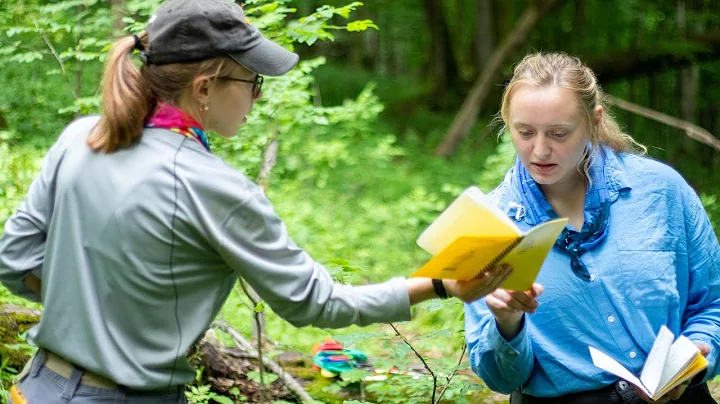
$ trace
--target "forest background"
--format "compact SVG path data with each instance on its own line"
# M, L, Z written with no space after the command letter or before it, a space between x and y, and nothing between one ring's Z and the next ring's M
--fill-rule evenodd
M354 284L382 281L395 276L408 276L429 257L415 245L415 238L458 193L473 183L487 192L497 185L514 160L513 150L493 122L504 85L521 56L534 51L562 51L578 56L594 69L626 131L648 147L650 156L674 166L699 193L717 231L720 220L720 139L720 1L702 0L376 0L366 3L330 0L249 0L244 3L249 19L269 36L299 52L302 62L290 75L266 80L265 98L235 139L210 138L215 152L268 188L267 192L295 241L330 269L338 281ZM66 124L81 115L98 113L101 67L111 39L141 30L159 0L4 0L0 6L0 224L4 223L22 199L46 152ZM297 330L248 298L239 287L226 304L220 318L251 340L254 327L253 314L263 314L269 350L309 353L313 345L329 336L368 353L374 366L425 370L418 355L435 371L439 385L434 387L431 379L391 378L382 383L363 383L363 398L380 402L427 402L442 391L444 403L504 399L487 393L463 361L463 305L454 301L434 301L414 308L415 320L392 327L385 325L337 330L309 328ZM311 392L314 399L331 403L344 383L326 383ZM20 304L39 309L0 290L0 304ZM196 402L222 401L221 397L196 389ZM14 371L4 356L0 372L5 381ZM25 348L20 334L10 348ZM345 399L358 399L351 393L345 393Z

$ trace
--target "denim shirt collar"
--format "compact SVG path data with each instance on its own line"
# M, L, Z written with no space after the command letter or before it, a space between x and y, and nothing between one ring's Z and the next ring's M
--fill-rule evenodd
M527 209L534 209L537 211L541 209L547 209L549 206L522 206L523 198L520 197L520 188L515 182L514 167L509 170L503 182L503 195L499 195L499 208L516 221L522 221L530 226L534 226L538 224L533 220L532 215L527 215ZM609 200L612 203L617 200L621 193L630 192L631 186L621 160L623 154L614 152L608 147L602 146L600 151L604 153L604 163L605 177Z

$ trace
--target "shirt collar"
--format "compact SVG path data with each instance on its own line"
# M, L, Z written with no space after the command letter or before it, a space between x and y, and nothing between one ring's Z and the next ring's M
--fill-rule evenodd
M630 182L626 173L624 164L622 162L623 154L615 152L605 146L601 146L601 152L605 153L604 164L606 185L608 190L608 196L611 203L615 202L622 193L630 192L631 188ZM508 185L505 197L501 197L500 208L503 211L510 217L517 221L525 221L529 226L538 225L525 213L529 207L524 207L519 203L524 199L519 196L519 187L514 182L514 167L509 170L503 182ZM535 206L534 209L547 209L549 206Z

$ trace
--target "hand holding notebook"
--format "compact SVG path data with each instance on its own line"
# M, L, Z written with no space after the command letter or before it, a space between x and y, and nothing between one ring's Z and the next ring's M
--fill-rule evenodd
M494 266L502 264L509 264L514 270L502 284L501 288L511 290L527 290L531 288L548 253L567 223L567 219L558 219L540 224L526 232L521 231L511 218L494 206L477 187L470 187L461 194L420 236L417 241L419 246L435 256L412 275L416 277L423 277L465 280L477 278Z
M650 351L639 377L634 375L614 359L592 347L588 347L593 361L596 366L617 376L635 385L644 393L653 400L658 399L683 382L687 381L707 367L708 362L695 344L686 337L681 335L673 343L674 335L668 328L662 326Z

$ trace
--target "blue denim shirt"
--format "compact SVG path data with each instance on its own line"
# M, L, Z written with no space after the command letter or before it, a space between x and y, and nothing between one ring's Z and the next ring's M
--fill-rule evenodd
M676 335L683 334L693 341L707 344L711 350L705 381L718 374L717 360L720 349L720 247L712 227L697 195L677 172L662 163L636 155L610 153L605 160L605 170L611 204L608 236L604 242L580 257L592 275L589 280L578 278L571 270L568 256L553 249L548 256L536 281L544 286L545 292L538 298L539 306L535 314L525 315L521 332L509 342L499 334L494 318L483 300L465 305L466 336L472 368L492 390L507 393L517 390L536 397L554 397L574 392L598 389L617 381L617 377L594 366L587 347L593 346L610 355L635 374L639 374L659 329L664 324ZM490 194L496 204L526 230L536 225L517 205L520 200L511 169L501 185Z

